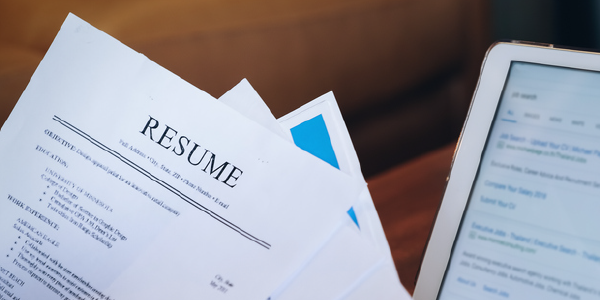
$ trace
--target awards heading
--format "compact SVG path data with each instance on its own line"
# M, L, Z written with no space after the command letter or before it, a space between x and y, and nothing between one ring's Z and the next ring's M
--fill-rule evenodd
M187 162L192 165L200 167L202 171L231 188L237 186L237 181L243 173L241 169L227 161L223 161L220 165L217 161L216 154L205 148L201 148L201 146L184 135L178 135L178 131L167 125L160 125L159 121L150 115L148 120L140 133L151 138L149 139L178 156L187 156Z

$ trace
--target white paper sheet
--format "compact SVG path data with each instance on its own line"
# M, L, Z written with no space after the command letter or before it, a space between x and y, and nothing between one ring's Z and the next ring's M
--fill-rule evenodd
M327 128L340 170L352 176L355 180L357 186L362 187L361 197L352 209L356 216L355 223L346 222L345 227L340 232L358 228L353 235L343 236L339 235L329 241L324 247L298 275L275 299L280 300L297 299L296 295L303 294L305 299L344 299L361 291L372 289L373 295L380 294L386 295L391 299L411 299L408 294L400 283L396 272L387 241L360 168L360 164L341 114L332 92L330 92L306 104L300 108L278 120L284 129L292 130L302 123L317 117L322 118ZM382 274L385 279L372 280L370 274ZM358 249L365 249L367 244L374 248L371 252L363 252ZM336 278L325 282L317 278ZM390 269L394 271L381 273L380 269ZM312 289L306 289L305 286L312 286ZM369 282L368 288L363 287Z
M371 289L374 294L383 294L392 299L411 299L409 295L399 282L385 236L360 168L359 161L333 94L331 92L310 102L278 120L285 132L291 134L290 130L302 123L320 116L326 125L332 148L335 153L336 166L342 171L350 175L355 179L357 186L362 187L360 201L351 209L355 215L354 224L348 216L330 240L315 252L314 256L285 283L273 293L271 299L285 300L290 299L344 299L354 297ZM234 108L241 106L262 107L261 112L269 110L256 92L245 79L225 95L236 95L236 100L219 98ZM271 117L263 113L253 113L249 110L237 109L247 116L269 127L274 127ZM393 269L393 272L383 270Z
M0 133L0 234L0 273L9 280L0 282L2 298L27 299L92 299L264 299L305 261L333 232L359 194L353 180L241 115L73 15L69 16Z
M279 124L276 119L272 114L269 108L260 96L249 83L247 79L243 79L241 82L221 96L218 100L239 112L248 118L257 122L264 127L288 141L293 141L288 131L284 131Z

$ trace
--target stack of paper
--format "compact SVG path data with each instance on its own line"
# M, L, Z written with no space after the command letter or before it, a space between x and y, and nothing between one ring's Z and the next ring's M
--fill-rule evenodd
M333 95L328 93L276 121L260 97L245 80L217 100L76 17L70 14L0 133L0 299L410 299L399 282L390 251L351 142Z

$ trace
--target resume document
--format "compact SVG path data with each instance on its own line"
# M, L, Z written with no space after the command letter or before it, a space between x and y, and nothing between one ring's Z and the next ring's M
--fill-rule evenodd
M292 274L330 237L359 195L360 189L350 177L302 150L187 83L180 78L74 16L70 15L31 80L27 88L0 132L0 276L0 299L265 299Z

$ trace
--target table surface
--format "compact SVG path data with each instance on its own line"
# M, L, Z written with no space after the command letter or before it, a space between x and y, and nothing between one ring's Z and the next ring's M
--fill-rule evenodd
M446 180L449 173L452 158L455 147L454 143L424 155L367 180L370 192L382 223L401 282L412 295L414 290L416 278L421 262L422 257L446 184Z

